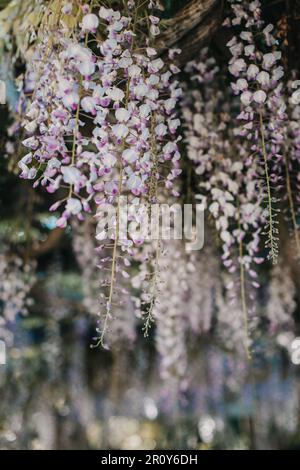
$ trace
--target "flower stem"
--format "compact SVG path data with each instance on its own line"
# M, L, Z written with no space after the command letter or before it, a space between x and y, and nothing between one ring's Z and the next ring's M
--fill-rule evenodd
M155 135L156 118L156 114L154 113L151 119L151 133L152 137L151 140L152 162L151 174L150 178L149 187L149 198L148 202L149 208L148 215L151 225L152 209L152 204L157 203L158 183L158 168L157 145ZM160 232L158 232L158 236L156 248L154 268L153 273L151 276L150 299L150 304L148 309L146 313L146 318L145 323L143 329L145 338L149 336L149 331L154 320L153 315L153 311L156 303L157 291L158 278L159 266L159 257L161 249L161 245Z
M77 134L79 130L79 126L80 108L81 97L82 89L82 78L80 81L80 87L81 89L79 93L79 100L75 116L75 123L73 137L72 149L71 164L73 167L75 164L76 153L77 141ZM70 185L69 194L69 199L72 195L73 189L73 185ZM85 46L87 46L88 36L86 33L85 38Z
M149 336L149 331L154 320L153 316L153 312L156 302L157 290L157 286L159 267L159 257L161 249L161 242L160 237L158 237L156 249L155 263L150 292L150 304L149 308L147 312L145 323L143 329L145 338Z
M119 162L118 194L117 199L116 229L115 236L113 247L112 261L110 281L109 292L103 326L99 340L96 346L104 346L104 339L107 329L109 317L110 317L115 284L116 276L117 250L118 245L119 241L120 221L120 210L121 198L123 186L123 177L122 154L126 145L125 138L121 147ZM130 86L130 80L129 78L126 87L125 104L125 108L127 109L129 100Z
M239 255L240 261L239 259L240 273L240 291L242 307L245 338L245 348L248 360L252 359L251 353L249 349L249 334L248 317L248 313L246 297L245 278L245 270L243 262L244 252L243 245L243 241L241 236L241 232L240 211L238 214L238 220L239 236L240 234L239 241Z
M104 322L99 340L97 345L102 345L103 347L104 342L104 338L106 333L108 324L108 320L110 316L115 284L116 276L117 249L119 240L120 220L119 216L120 212L120 197L122 192L122 188L123 170L121 163L118 184L118 198L117 207L116 226L115 241L114 239L113 249L112 262L109 292L104 320Z
M273 264L276 264L277 257L276 240L273 231L274 222L274 218L272 208L272 198L270 182L267 156L265 138L263 118L262 111L259 111L260 129L262 148L263 157L264 161L264 169L267 189L268 207L269 226L268 233L268 238L270 250L270 258L273 262Z

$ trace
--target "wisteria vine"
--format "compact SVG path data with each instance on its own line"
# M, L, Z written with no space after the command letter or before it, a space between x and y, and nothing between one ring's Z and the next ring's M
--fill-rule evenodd
M224 27L231 37L227 45L228 57L221 60L211 47L205 47L180 70L177 63L178 48L162 53L158 41L161 31L160 2L139 0L82 2L73 0L66 2L40 2L40 22L30 33L30 52L23 58L26 64L14 121L10 129L6 150L14 172L16 157L21 179L32 181L35 189L46 189L52 202L50 212L54 214L57 229L72 229L74 255L82 272L84 307L93 317L99 316L95 345L120 347L120 336L132 345L136 337L136 328L141 322L146 337L155 321L156 344L161 360L161 375L177 389L186 390L189 379L187 346L190 336L199 337L214 332L218 341L229 351L245 349L250 360L260 326L275 334L282 328L293 328L293 321L289 321L295 309L295 287L280 251L285 231L292 234L298 259L300 254L299 222L300 90L296 72L289 76L282 63L281 46L276 26L264 23L261 1L229 0ZM146 226L154 206L160 202L202 202L206 209L206 245L202 253L187 253L182 241L149 240L142 230L134 230L125 240L121 233L123 198L129 206L129 223L136 228ZM25 314L25 297L33 283L22 282L29 265L17 258L13 261L1 254L0 264L2 276L13 277L14 291L10 292L4 281L0 286L1 303L5 317L11 317L13 309ZM270 282L266 304L260 302L265 278ZM104 215L108 207L115 207L114 215L108 223ZM15 147L14 135L22 141L22 149ZM16 292L16 305L10 302Z

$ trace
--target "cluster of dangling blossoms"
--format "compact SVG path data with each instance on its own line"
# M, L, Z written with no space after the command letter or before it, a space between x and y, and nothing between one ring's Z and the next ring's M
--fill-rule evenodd
M225 294L216 295L216 306L220 323L223 327L223 336L227 334L226 344L244 344L249 357L259 330L259 318L258 314L261 264L270 271L270 261L276 265L271 276L268 304L264 310L264 314L273 332L293 324L292 316L295 310L295 292L290 272L279 253L280 232L289 232L295 258L299 258L299 228L297 218L299 214L298 178L299 160L299 82L293 81L287 85L283 80L284 70L281 64L281 54L273 25L263 23L260 0L249 2L241 0L231 0L230 5L231 13L223 24L236 32L227 44L231 57L228 67L220 66L207 48L202 50L198 59L186 65L187 84L184 90L182 105L184 120L187 155L193 166L193 178L198 189L193 195L202 202L209 212L211 221L210 228L218 234L218 246L222 249L220 273L221 283L225 288ZM282 289L275 291L274 286L278 277L282 278L284 272L286 276L284 284L290 287L284 294ZM224 75L230 77L228 87L224 86ZM275 308L274 298L278 303Z
M180 71L173 62L177 51L170 51L168 60L162 60L153 45L159 32L159 18L151 14L151 8L140 7L140 2L127 2L126 7L119 10L102 6L93 10L86 4L82 5L77 13L81 18L77 27L69 32L61 15L75 15L75 5L69 4L63 6L57 20L58 31L53 35L51 28L46 28L32 55L27 78L32 88L23 124L26 134L23 144L28 152L20 161L21 177L34 180L34 187L44 186L49 193L58 193L57 200L49 210L55 212L59 210L61 214L57 221L57 227L65 228L72 217L83 222L88 215L97 213L99 224L96 230L96 238L102 243L98 248L100 270L108 275L102 280L102 308L98 342L104 344L105 334L113 314L113 305L118 303L121 295L126 292L118 278L130 278L128 271L136 250L146 241L141 237L120 237L121 199L126 197L128 205L138 206L142 202L149 206L157 201L159 192L177 196L173 181L180 175L177 131L180 124L175 109L182 92L175 75ZM130 215L130 222L142 225L149 212L136 209ZM116 207L115 215L110 221L110 226L103 226L103 212L108 205Z
M185 390L188 383L188 348L193 346L191 339L214 333L225 349L255 354L254 345L265 325L274 337L282 330L292 330L295 305L295 283L280 251L281 224L291 236L295 258L300 255L300 246L298 220L300 179L298 175L300 152L300 88L295 76L285 77L275 28L263 22L260 0L229 0L229 16L224 23L234 34L227 45L230 56L229 64L220 63L206 47L180 72L176 64L177 50L170 50L168 56L161 55L157 45L160 33L159 2L130 0L122 2L94 2L93 6L78 2L63 2L55 12L45 6L42 24L35 36L18 105L19 115L10 132L22 132L24 152L18 163L21 178L34 181L32 186L45 188L54 200L50 210L56 217L58 228L72 227L73 249L81 270L86 310L99 318L95 345L123 348L135 342L137 325L142 324L146 336L154 321L162 378ZM200 252L187 252L182 240L164 240L160 234L153 240L141 229L147 225L156 204L175 202L203 203L206 209L205 246ZM133 230L125 238L123 231L124 200L128 209L127 216ZM268 296L261 296L260 274L269 279ZM106 218L107 211L113 207L113 216ZM11 155L16 150L9 144L7 150Z

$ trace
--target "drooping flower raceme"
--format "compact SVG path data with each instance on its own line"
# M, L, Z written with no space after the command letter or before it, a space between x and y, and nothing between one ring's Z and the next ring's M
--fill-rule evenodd
M231 23L239 32L230 41L227 45L232 55L228 70L237 79L232 84L233 93L240 96L241 106L241 111L238 117L241 123L238 135L244 138L245 146L248 141L249 155L255 154L261 163L261 175L264 179L263 201L266 207L266 222L265 226L266 246L269 252L269 257L275 264L278 253L278 241L277 198L274 194L273 185L279 189L281 181L284 135L283 137L284 122L286 117L285 106L282 95L282 86L283 68L280 64L281 52L276 48L277 42L272 34L273 26L269 25L265 26L261 18L261 2L257 0L251 2L232 0L231 5L233 12Z
M166 65L152 46L146 33L141 35L136 43L136 15L132 4L131 16L122 16L122 12L102 7L95 13L88 12L83 16L79 30L73 31L72 39L62 31L55 39L55 47L49 47L49 37L45 36L34 52L31 66L35 80L35 89L24 122L24 127L28 134L23 143L28 152L20 161L21 177L36 180L34 185L44 185L49 193L58 193L58 201L51 206L52 211L62 210L56 225L65 228L69 219L74 216L81 220L98 205L98 216L101 222L102 207L113 203L117 209L111 235L112 255L103 257L103 269L108 270L107 263L111 263L111 269L103 329L104 333L110 315L116 278L120 271L126 276L126 266L119 267L122 258L116 252L120 249L132 256L134 243L142 244L143 240L120 240L120 201L123 194L136 203L142 199L151 204L157 200L158 187L177 195L172 183L180 173L179 164L179 154L176 135L180 122L175 113L175 107L182 92L173 76L179 71L173 63L174 53L170 50L170 65ZM155 40L158 30L159 19L152 15L150 33ZM95 47L89 48L89 38L95 34ZM96 235L100 241L108 235L101 230ZM143 29L141 24L147 20L140 19L139 31Z
M248 309L246 299L253 295L253 287L259 287L255 266L262 261L259 252L260 232L265 221L263 208L261 205L258 174L259 170L258 165L252 157L248 155L241 138L236 133L235 122L229 119L231 109L229 103L233 101L222 92L219 81L220 73L213 58L209 57L208 50L204 49L200 54L199 61L187 64L186 71L192 79L186 87L183 105L183 113L186 125L185 137L187 145L188 157L192 161L200 192L197 196L205 205L210 213L219 236L223 251L222 260L225 268L232 276L239 275L238 281L227 277L226 287L233 292L231 297L237 293L233 286L240 286L240 298L236 312L241 309L244 317L245 333L248 328L246 319ZM229 293L225 302L227 306Z

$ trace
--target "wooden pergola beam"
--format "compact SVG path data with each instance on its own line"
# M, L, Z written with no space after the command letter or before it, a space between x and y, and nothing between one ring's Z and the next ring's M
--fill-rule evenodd
M184 63L192 58L202 46L217 30L220 26L222 22L223 4L223 0L192 0L173 17L166 22L166 28L162 33L159 39L159 45L162 55L170 48L180 48L182 53L179 59L181 63Z

